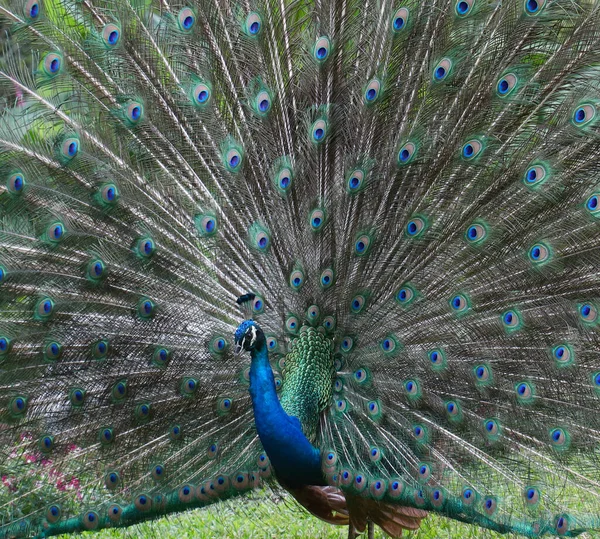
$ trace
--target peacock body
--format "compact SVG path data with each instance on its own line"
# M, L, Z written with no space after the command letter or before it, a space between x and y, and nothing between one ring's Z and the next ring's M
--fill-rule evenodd
M485 528L527 536L571 536L599 528L600 355L598 266L600 241L600 6L592 0L425 0L378 1L196 0L0 0L0 20L4 30L0 70L0 180L0 538L35 537L123 526L244 494L262 484L281 485L312 513L330 523L348 525L352 536L373 521L396 538L432 511Z

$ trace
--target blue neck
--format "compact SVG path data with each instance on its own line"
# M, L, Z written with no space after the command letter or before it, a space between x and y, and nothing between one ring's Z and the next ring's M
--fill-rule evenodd
M295 488L308 484L321 485L325 484L321 468L320 452L310 442L304 434L298 418L289 416L282 407L278 398L273 374L269 361L266 346L262 345L259 349L252 349L251 354L252 359L250 371L250 392L258 435L275 471L277 477L286 487Z

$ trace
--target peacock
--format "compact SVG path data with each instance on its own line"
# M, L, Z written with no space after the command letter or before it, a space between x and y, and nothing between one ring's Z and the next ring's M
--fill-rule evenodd
M573 537L600 526L600 3L589 0L0 0L0 99L0 521L0 538L38 537L127 525L245 495L261 486L282 487L315 517L348 528L349 538L376 524L392 537L417 528L430 512L502 533Z

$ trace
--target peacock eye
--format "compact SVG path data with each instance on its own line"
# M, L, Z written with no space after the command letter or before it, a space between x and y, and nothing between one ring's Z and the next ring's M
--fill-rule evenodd
M25 179L24 175L20 172L15 172L9 176L6 185L9 192L14 195L21 195L25 186Z
M483 148L483 144L477 139L471 139L464 144L462 148L461 155L466 160L471 160L477 157L482 152Z
M245 23L245 30L248 35L254 37L258 36L260 34L262 27L262 19L258 13L252 12L247 17Z
M330 52L331 44L329 38L325 36L321 36L316 42L313 48L313 56L319 63L323 63L328 57Z
M479 223L474 223L466 230L465 237L468 242L472 244L480 244L486 239L487 235L487 229L483 224Z
M59 359L62 355L62 345L57 342L51 342L46 345L44 351L44 357L49 360L55 360Z
M36 319L44 321L50 318L53 314L55 305L53 299L45 297L41 299L37 304L35 310L35 315Z
M372 78L368 83L366 88L364 92L364 100L365 104L369 105L377 102L380 96L381 88L381 81L376 78Z
M306 312L306 317L310 322L314 322L317 321L320 315L320 308L316 305L313 305L309 306Z
M531 383L527 382L520 382L515 385L515 389L517 401L524 404L528 404L533 402L534 396L534 389Z
M358 256L362 256L368 253L371 246L371 238L366 234L362 234L356 239L355 244L355 254Z
M573 116L573 122L576 126L580 127L586 125L595 118L596 114L596 109L594 105L590 104L584 104L579 107L574 111Z
M26 18L31 19L29 20L34 20L38 18L40 14L40 4L38 0L28 0L25 4L23 8L23 12Z
M587 199L585 207L588 212L595 217L600 216L600 211L599 194L593 194Z
M415 154L416 150L416 143L408 141L402 146L398 152L397 161L399 165L404 165L409 163L412 159Z
M415 216L407 223L406 228L406 233L409 237L414 238L419 236L423 233L426 228L426 221L421 217Z
M298 318L296 316L292 315L287 318L286 323L286 328L288 332L293 333L297 333L299 329L300 325Z
M105 25L102 31L102 38L105 44L109 48L113 48L117 46L120 40L121 34L120 28L116 24L110 23Z
M323 320L323 327L329 332L335 330L336 325L336 321L334 317L332 316L326 316Z
M361 313L366 305L366 299L364 295L358 294L351 300L350 307L352 313L357 314Z
M397 10L394 14L391 21L392 31L397 34L403 30L406 26L408 22L409 16L409 10L404 7Z
M467 311L469 307L469 302L466 296L462 294L457 294L450 299L450 305L453 311L457 313L461 313Z
M275 177L275 183L277 188L281 193L286 194L290 188L292 184L293 178L293 173L290 167L285 167L278 171Z
M341 351L347 353L351 351L353 347L354 343L354 342L353 338L349 336L345 336L342 340L340 345Z
M452 62L450 58L444 58L434 67L433 75L434 81L439 82L445 80L448 76L452 67Z
M486 497L483 501L483 505L484 511L487 515L491 516L492 515L496 512L497 508L497 501L495 498L491 497Z
M489 366L484 364L476 366L473 371L476 379L476 382L481 385L491 381L492 374Z
M62 143L60 152L62 157L66 160L70 160L74 158L78 154L79 150L79 142L78 138L74 137L67 137Z
M497 94L501 97L505 97L509 95L514 89L518 81L518 79L516 75L512 73L508 73L499 79L496 86Z
M320 119L313 123L311 129L311 138L314 143L321 143L326 138L328 126L326 120Z
M179 27L182 31L187 32L191 31L195 23L195 15L191 8L187 7L182 8L179 13L177 19Z
M118 202L120 194L117 186L113 183L109 183L102 186L99 191L100 197L104 205L111 206L115 205Z
M265 311L264 310L264 301L262 297L257 295L256 295L253 301L252 306L253 312L256 314L260 314Z
M466 17L472 10L475 0L457 0L455 7L456 14L460 17Z
M527 254L532 262L537 265L546 262L550 259L550 249L546 244L542 243L537 243L532 246Z
M311 212L309 219L310 225L313 231L317 232L321 230L325 224L326 217L324 210L320 209L316 209Z
M192 93L195 103L199 105L205 105L209 102L211 95L211 90L209 86L205 83L199 83L193 88Z
M46 54L42 62L43 69L46 74L50 77L54 77L60 72L63 64L63 59L60 54L55 52L51 52Z
M320 286L324 289L326 289L333 285L334 281L334 273L333 269L329 268L326 269L322 271L320 278Z
M539 186L545 180L547 175L547 171L545 167L539 163L528 168L524 176L523 180L524 184L528 187L532 187Z
M211 214L202 214L195 217L195 224L197 229L201 236L206 237L212 237L217 233L218 229L218 220L216 216Z
M225 155L225 162L227 169L231 172L237 172L241 167L242 162L243 158L242 153L239 148L230 148Z
M348 174L346 181L346 186L348 194L354 194L359 192L363 188L364 184L365 174L362 169L355 169Z
M525 0L524 5L526 14L531 15L537 15L543 8L546 3L546 0Z
M593 323L598 319L598 311L594 304L589 303L585 303L580 305L578 309L580 316L584 322Z

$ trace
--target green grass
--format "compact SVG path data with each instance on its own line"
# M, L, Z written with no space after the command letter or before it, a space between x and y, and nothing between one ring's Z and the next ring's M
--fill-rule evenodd
M60 539L72 539L76 537L83 539L112 539L116 538L157 539L239 539L262 538L343 539L347 538L347 527L335 527L325 523L308 514L292 500L263 492L251 498L235 498L200 510L196 510L122 529L105 530L95 535L88 533L75 536L64 536ZM517 535L503 535L432 515L423 521L420 530L402 536L411 539L517 539ZM381 539L387 537L377 527L375 537ZM600 537L600 535L585 534L578 537L589 539Z

